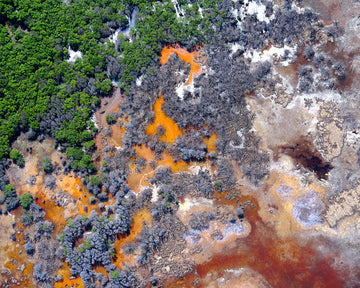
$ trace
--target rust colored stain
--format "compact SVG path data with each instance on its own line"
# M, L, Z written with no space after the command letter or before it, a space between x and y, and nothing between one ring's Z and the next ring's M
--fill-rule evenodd
M35 185L33 186L24 183L13 183L17 191L20 195L27 193L31 193L35 198L34 202L42 208L45 212L45 218L54 224L54 230L52 234L55 236L65 227L67 219L79 214L89 214L92 209L99 209L95 206L90 204L90 195L86 188L79 177L74 177L72 173L58 178L56 190L50 190L45 187L44 178L44 174L39 176ZM29 260L23 248L24 241L23 236L28 228L23 226L21 222L21 213L22 209L18 208L14 213L17 227L25 231L15 236L21 240L19 246L14 242L9 243L7 255L7 259L15 259L19 263L15 266L13 262L8 261L5 265L19 280L21 277L17 268L20 264L25 264L24 276L28 275L28 279L24 278L19 287L32 287L32 274L31 272L33 265ZM66 283L70 288L72 283L77 284L82 283L80 279L69 280L70 275L70 271L68 267L64 267L58 272L63 276L64 280L53 287L65 287ZM71 196L70 203L63 207L55 205L55 200L51 199L52 195L60 190ZM88 205L88 212L84 212L84 205ZM75 199L75 203L71 200ZM22 250L22 254L18 253ZM79 190L81 187L82 191Z
M52 222L55 228L55 234L58 234L64 228L66 224L66 220L75 215L81 215L90 213L92 209L97 209L97 205L91 205L90 200L91 194L87 191L87 187L83 185L82 181L80 177L73 177L73 174L63 176L62 181L57 181L57 185L59 189L71 196L71 198L75 200L75 203L69 203L66 207L62 207L55 205L55 201L51 199L51 195L43 190L43 183L39 183L39 190L35 195L39 198L36 202L46 213L45 218ZM84 205L88 206L88 212L85 212ZM42 200L46 200L44 204ZM83 189L80 191L79 189Z
M33 282L32 275L32 269L34 264L29 261L28 256L24 250L22 245L24 244L24 233L15 235L21 241L19 246L13 243L9 243L6 247L7 251L7 259L9 259L5 264L4 262L4 267L10 270L17 280L24 279L21 281L17 281L21 284L15 287L25 288L26 287L32 287ZM22 274L18 269L21 264L25 264L25 268ZM19 222L20 228L24 228ZM21 211L20 207L17 211ZM20 250L23 252L20 254ZM18 264L15 264L15 260L16 262Z
M129 175L128 180L128 184L131 189L136 193L140 192L142 186L149 186L149 180L154 176L157 169L160 168L164 168L168 167L173 173L175 173L188 170L189 164L184 161L174 161L173 157L167 152L163 152L161 156L162 156L161 160L156 160L154 156L155 152L148 147L143 145L141 146L134 146L137 153L138 158L142 157L148 162L155 161L155 168L152 168L148 163L144 170L138 173L133 170L131 174Z
M188 274L182 279L175 278L167 280L163 287L191 287L194 280L198 278L201 281L197 287L220 287L218 286L211 286L228 271L234 269L246 268L259 273L268 284L272 287L283 288L298 287L337 288L343 287L344 283L342 279L347 279L347 272L342 271L341 275L331 266L338 254L334 251L329 251L325 256L316 251L316 247L320 247L324 246L326 240L319 238L315 238L304 243L300 243L296 236L292 238L288 237L283 238L278 236L275 229L269 224L264 223L257 213L259 209L256 200L251 197L246 197L240 201L250 200L255 204L255 208L245 208L245 217L250 222L252 229L250 235L245 238L237 239L235 247L223 250L222 252L213 256L210 261L195 266L196 274ZM237 283L241 288L243 283L239 282ZM228 287L225 283L222 287ZM223 199L219 199L221 203ZM235 281L231 281L232 285Z
M194 75L197 75L201 73L200 56L200 48L195 48L192 52L188 52L186 49L182 48L178 45L169 45L171 46L166 46L162 49L161 54L160 63L161 65L166 64L171 54L176 53L179 57L182 60L187 63L190 63L191 66L190 73L189 77L187 81L188 84L192 82Z
M169 153L163 151L161 160L157 160L156 163L156 167L169 167L173 173L184 171L188 166L188 165L185 161L179 160L175 162L173 158ZM138 157L142 157L146 159L148 161L154 161L155 159L155 152L148 147L144 146L136 146L135 149L137 153Z
M50 190L44 186L44 174L39 176L35 185L31 186L27 184L17 184L16 188L20 195L24 193L32 193L36 198L35 203L39 205L45 212L45 218L54 224L53 236L58 235L65 226L67 219L75 217L77 215L89 215L92 209L100 213L98 206L89 204L91 196L86 187L82 182L81 177L74 177L72 173L58 178L56 183L57 187L55 190ZM25 252L18 254L19 250L24 248L21 246L24 244L23 233L17 236L20 240L20 246L11 245L7 254L8 259L14 259L21 263L25 263L25 268L24 275L29 274L29 279L21 283L21 287L32 287L32 275L31 271L33 264L28 261ZM84 287L81 278L70 279L71 275L69 266L65 263L58 273L56 273L63 276L63 280L55 283L54 287L73 287ZM63 207L55 205L55 200L51 199L54 192L61 190L70 196L68 204ZM18 208L15 212L18 227L27 230L21 223L21 208ZM8 262L6 267L15 275L19 274L12 262ZM114 203L115 199L110 196L109 203ZM88 206L88 212L85 212L84 205ZM20 279L20 274L18 278Z
M109 279L109 274L106 269L102 266L95 266L94 269L94 271L98 273L102 273L102 274L107 276Z
M149 135L154 135L158 132L157 130L159 126L162 126L165 130L165 134L159 137L161 141L167 142L171 144L173 144L178 137L182 135L182 130L177 126L176 122L165 114L162 110L162 106L164 102L164 99L161 95L156 101L153 107L153 109L155 113L154 123L151 124L147 127L146 132Z
M116 254L116 259L113 263L120 269L124 268L123 267L124 262L128 263L132 261L134 257L130 256L124 255L121 253L123 245L131 242L135 240L140 234L143 227L143 223L146 222L146 223L150 223L152 218L151 214L148 209L145 208L136 212L133 218L132 225L131 227L128 235L124 237L125 236L118 235L118 240L115 241L114 247Z
M118 147L122 145L122 138L125 131L126 130L124 126L123 127L119 127L118 123L116 123L111 126L111 138L109 139L110 145Z
M206 145L208 153L209 152L216 152L216 141L218 138L219 137L215 134L214 134L209 137L205 137L203 140Z
M84 285L80 277L74 279L70 279L71 275L70 268L68 264L66 263L64 263L62 268L58 271L58 274L63 276L63 280L55 283L53 287L56 288L71 287L84 288Z

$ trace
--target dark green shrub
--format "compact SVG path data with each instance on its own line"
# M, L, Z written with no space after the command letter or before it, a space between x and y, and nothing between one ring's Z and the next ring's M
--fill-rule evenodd
M51 161L50 158L46 157L43 160L43 161L42 165L45 172L47 173L51 173L53 170L53 166Z
M23 167L24 165L24 159L20 152L18 151L20 150L13 148L10 152L10 157L19 167Z
M33 197L31 193L27 193L20 196L20 203L23 209L27 210L31 207L30 206L33 202Z

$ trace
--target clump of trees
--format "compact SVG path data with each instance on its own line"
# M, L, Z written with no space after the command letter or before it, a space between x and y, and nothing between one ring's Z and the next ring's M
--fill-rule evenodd
M65 261L69 264L72 275L79 275L82 279L86 287L90 287L95 276L101 277L95 274L93 268L94 265L102 265L110 275L110 279L106 279L115 287L126 287L135 280L134 276L130 273L118 270L115 265L112 264L111 259L115 256L114 251L114 243L117 238L117 235L121 235L125 233L129 230L131 223L131 216L128 209L119 203L108 209L106 215L98 215L95 211L91 211L90 216L78 216L74 219L69 220L65 228L61 234L61 240L64 250ZM75 243L79 238L84 237L84 231L89 231L83 243L75 248ZM123 283L122 286L115 286L119 283Z
M33 221L33 216L29 210L30 210L30 207L33 202L33 197L31 193L26 193L20 196L20 203L23 209L21 216L22 222L23 222L25 226L31 225Z
M116 121L116 120L113 114L109 113L110 114L107 114L105 118L106 118L106 120L107 124L108 124L110 125L115 123Z
M177 18L173 1L152 1L134 0L112 1L108 0L90 1L78 0L68 4L55 0L46 0L40 4L29 0L22 1L7 1L0 4L0 72L4 80L0 84L0 95L3 100L0 104L0 117L5 120L0 123L0 158L8 157L10 144L19 133L30 128L33 134L46 133L56 137L59 143L73 147L80 147L92 139L96 132L89 120L94 108L99 105L99 96L109 95L112 90L112 80L120 80L119 85L127 91L136 78L148 69L149 74L153 69L149 66L158 65L158 56L163 44L178 43L191 47L203 43L214 31L214 24L219 25L223 11L217 7L217 1L200 0L189 6L183 4L186 21ZM122 33L115 46L107 41L114 30L128 28L128 19L134 10L138 11L135 27L130 29L131 42ZM67 62L69 48L83 52L83 56L72 63ZM202 7L202 15L198 10Z
M10 155L9 155L10 157L14 162L15 163L20 167L23 167L25 163L24 160L23 156L22 155L19 151L19 150L14 148L10 151Z
M6 206L6 210L9 212L15 209L19 206L20 201L12 184L7 184L3 192L3 197L2 201L5 205Z

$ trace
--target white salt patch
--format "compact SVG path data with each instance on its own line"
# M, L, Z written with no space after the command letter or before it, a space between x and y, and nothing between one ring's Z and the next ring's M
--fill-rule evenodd
M242 149L244 148L245 138L241 130L239 130L238 129L237 134L239 137L241 141L242 142L238 145L234 145L233 142L234 141L230 141L229 145L233 148L238 149Z
M185 85L183 84L181 84L175 88L177 89L175 90L178 97L182 100L183 100L184 96Z
M112 84L114 87L118 87L118 81L112 80Z
M78 58L82 58L83 54L81 53L83 52L77 51L72 50L70 46L68 48L69 57L70 55L69 59L65 60L69 63L74 63Z
M175 72L176 74L177 75L181 77L184 77L185 71L184 70L180 70Z
M255 51L251 49L247 51L244 55L245 58L251 60L251 63L256 63L260 62L271 61L275 59L279 59L279 60L287 54L287 60L280 61L280 62L283 66L287 66L290 65L290 62L294 56L298 48L285 45L283 46L285 47L280 48L272 46L271 48L262 52L260 51Z
M234 53L235 53L239 50L244 49L244 47L237 43L232 43L231 45L230 43L230 48L231 52L230 57L232 57Z
M302 106L305 107L305 100L312 100L313 103L310 108L306 109L312 114L317 115L320 108L320 105L316 105L317 101L322 100L323 102L327 102L331 101L336 103L340 103L344 101L340 94L337 92L333 90L325 90L323 91L316 92L314 93L310 93L306 94L306 93L298 95L288 104L287 108L289 109L293 109L297 107L301 103Z
M231 11L234 16L237 20L240 18L240 20L246 17L247 16L252 16L256 17L259 21L263 21L267 23L269 23L275 17L274 14L269 17L266 16L266 6L259 1L253 1L245 0L239 11L236 8Z
M152 194L151 202L153 203L157 202L159 197L158 192L157 186L153 185L155 186L152 186L152 191L153 189ZM147 188L146 186L145 188Z
M264 21L269 22L268 16L267 18L265 14L266 9L265 5L264 5L261 3L256 3L255 1L251 1L248 5L247 9L247 13L251 15L256 15L257 19L260 21Z
M304 176L300 174L298 167L295 167L293 161L293 159L286 155L281 155L279 159L275 162L272 159L269 166L269 170L273 171L281 171L286 173L290 175L295 175L295 176L300 178Z
M303 227L307 228L319 225L323 223L321 216L322 212L324 208L324 205L320 197L317 192L310 189L308 193L303 195L296 199L293 205L292 213L296 221L302 225Z
M285 86L286 87L285 92L288 94L292 94L294 92L294 88L290 81L288 77L284 76L280 73L276 72L276 69L272 69L274 77L275 76L279 76L282 80L282 84L276 84L283 87Z
M294 1L292 4L291 10L292 10L298 13L299 14L303 12L304 10L304 8L302 8L296 5Z
M207 164L200 166L202 165L198 165L194 164L188 168L189 172L194 175L197 175L198 174L200 170L205 170L206 172L206 170L210 172L210 174L212 174L211 171L211 165L209 163L205 163Z
M347 131L345 137L345 142L350 146L355 146L359 144L360 142L360 135L359 131Z
M140 76L140 77L136 79L136 86L139 87L142 85L143 75Z
M195 90L193 83L180 83L175 89L175 91L178 97L182 100L183 100L185 91L187 91L191 93L192 94L194 94Z
M175 89L175 91L178 97L182 100L183 100L185 92L189 92L193 95L194 95L195 89L194 85L194 81L192 79L191 83L189 83L189 79L184 83L180 83ZM177 71L176 74L183 78L184 74L184 70L179 70L181 71ZM196 90L199 91L199 89ZM194 77L196 76L195 74ZM201 90L200 91L201 93Z
M239 236L243 234L248 231L247 227L244 226L242 222L237 222L233 223L230 223L225 226L224 231L225 236L229 236L230 235L235 234Z
M90 119L94 124L94 125L97 129L98 127L95 114L93 114Z
M239 11L237 9L231 8L231 13L234 18L237 22L239 28L241 28L241 23L239 19Z
M119 38L119 34L121 33L121 29L119 28L117 29L116 29L114 33L109 37L109 41L115 45L116 45L117 42Z
M175 11L177 18L178 18L182 17L180 15L180 12L183 16L184 15L184 11L181 8L177 0L171 0L172 4L174 5Z
M245 269L243 268L240 268L236 269L226 269L225 272L227 273L231 273L236 275L234 276L239 276Z
M213 204L213 200L205 199L207 198L201 198L192 199L194 198L185 197L184 202L185 203L180 203L178 212L186 212L198 206L212 206Z
M198 10L201 18L203 18L203 12L202 14L203 9L199 6Z

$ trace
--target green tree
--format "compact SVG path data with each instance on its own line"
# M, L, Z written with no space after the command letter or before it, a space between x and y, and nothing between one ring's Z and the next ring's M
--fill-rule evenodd
M6 186L3 193L5 197L16 197L16 192L12 184L10 184L6 185Z
M19 151L19 150L15 148L10 151L10 157L18 166L23 167L24 165L24 159L22 155Z
M33 202L33 197L31 193L27 193L20 196L20 203L23 209L27 210L31 207L30 206Z
M119 276L119 270L118 272L117 270L113 272L110 277L113 279L117 279Z
M94 140L90 140L92 141L85 142L83 146L86 151L93 151L95 148L95 142Z
M99 186L101 185L101 181L99 176L97 175L92 175L90 178L90 182L92 186Z
M106 120L107 124L108 124L110 125L115 123L116 121L116 120L113 114L109 113L110 114L107 114L105 118L106 118Z
M50 158L48 157L44 157L42 165L45 172L46 173L51 173L53 170L53 166Z

